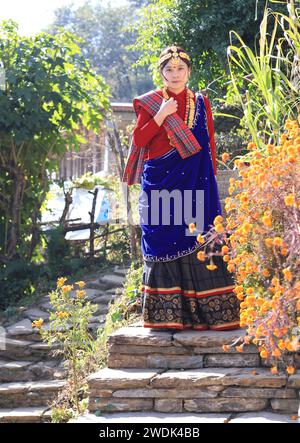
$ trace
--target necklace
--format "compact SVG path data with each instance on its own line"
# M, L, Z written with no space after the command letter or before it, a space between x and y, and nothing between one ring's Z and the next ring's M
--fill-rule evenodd
M186 88L186 101L184 123L191 129L193 124L195 111L194 95L192 91L188 88ZM163 89L162 87L163 97L165 100L169 100L170 97L167 91L167 89L164 85ZM171 142L171 140L169 145L174 146ZM168 136L168 137L170 141L170 137Z
M184 121L189 128L191 128L193 124L195 110L194 95L191 89L187 88L186 89L186 105ZM165 85L162 89L164 99L167 100L170 98L166 88Z

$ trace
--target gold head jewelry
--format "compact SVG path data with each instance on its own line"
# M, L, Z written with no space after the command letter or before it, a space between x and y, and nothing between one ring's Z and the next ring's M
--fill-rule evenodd
M169 52L161 57L160 58L158 63L159 67L164 61L169 59L172 58L171 62L175 67L179 62L181 57L182 58L189 60L190 60L190 57L185 53L181 51L178 51L177 47L175 46L170 46L170 50L173 52Z

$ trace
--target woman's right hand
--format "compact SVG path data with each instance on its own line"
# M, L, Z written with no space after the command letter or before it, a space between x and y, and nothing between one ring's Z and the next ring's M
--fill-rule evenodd
M165 117L169 115L177 112L178 105L176 100L172 97L170 97L167 101L163 100L162 104L161 104L159 112L163 114Z

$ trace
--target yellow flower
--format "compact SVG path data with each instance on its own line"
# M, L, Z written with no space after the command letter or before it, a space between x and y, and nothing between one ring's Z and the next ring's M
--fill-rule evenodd
M78 281L74 283L76 284L81 288L85 286L85 282L83 281Z
M62 287L67 279L66 277L62 277L58 278L57 282L57 286L58 288Z
M71 291L73 289L73 285L65 285L61 287L62 292L66 293Z
M34 328L38 328L39 330L42 326L44 322L45 321L41 318L38 320L36 320L32 322L32 327Z
M66 318L70 315L66 312L58 311L57 313L56 311L56 315L60 318Z
M76 293L78 298L84 298L86 294L86 291L84 290L77 290Z

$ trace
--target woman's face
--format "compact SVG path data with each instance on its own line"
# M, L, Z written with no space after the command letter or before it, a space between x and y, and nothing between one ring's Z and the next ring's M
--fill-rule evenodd
M188 81L190 73L190 69L185 62L180 59L177 64L172 63L172 60L169 60L168 62L164 67L162 71L163 76L162 77L165 86L174 91L179 91L184 89L186 84Z

